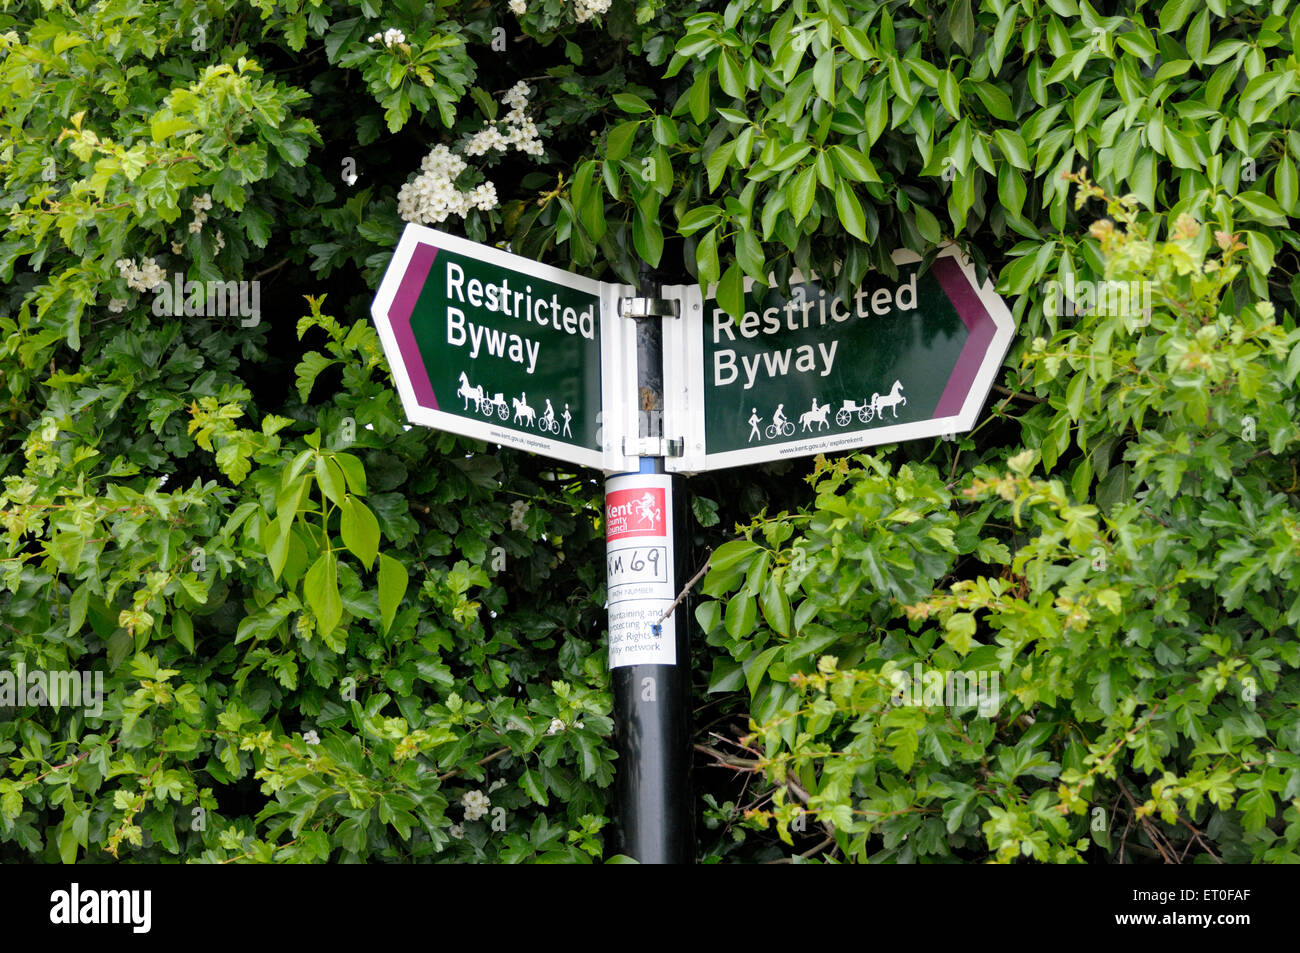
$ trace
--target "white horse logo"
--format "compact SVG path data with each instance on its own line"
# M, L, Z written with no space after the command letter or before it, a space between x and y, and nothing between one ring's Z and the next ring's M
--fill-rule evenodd
M873 392L872 405L876 416L881 416L887 405L893 412L893 416L897 419L897 408L900 404L905 406L907 402L906 397L902 395L902 386L900 381L896 379L888 396L883 396Z
M463 409L468 411L468 406L470 399L474 400L477 406L481 406L485 396L483 386L470 387L466 373L462 371L459 376L460 386L456 394L462 397L464 402Z

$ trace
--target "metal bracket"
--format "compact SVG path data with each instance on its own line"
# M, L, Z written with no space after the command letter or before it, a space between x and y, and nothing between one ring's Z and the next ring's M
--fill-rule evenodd
M620 316L626 318L670 317L675 318L679 317L680 308L679 303L676 299L668 299L637 297L623 297L620 301Z
M622 450L625 456L650 457L683 457L685 443L684 438L649 437L633 438L624 437Z

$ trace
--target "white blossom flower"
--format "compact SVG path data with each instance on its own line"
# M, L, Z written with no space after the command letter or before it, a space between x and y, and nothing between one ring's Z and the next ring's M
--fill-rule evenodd
M461 803L465 809L465 821L470 822L474 821L488 813L491 803L487 795L480 791L469 791L462 796Z
M395 45L406 41L406 37L403 32L395 28L390 28L381 33L376 33L368 37L368 42L382 41L386 47L390 48Z
M454 186L454 179L467 167L464 159L454 154L447 146L439 144L423 159L421 165L422 174L413 181L402 186L398 194L398 211L405 220L416 223L431 224L442 222L452 213L464 218L474 208L488 210L497 206L495 186L488 181L470 192L461 192Z
M552 719L546 733L549 735L554 735L564 730L565 726L564 722L559 718L557 717Z
M224 249L225 245L225 241L221 230L218 230L215 235L215 243L218 250Z
M308 745L320 745L320 739L317 731L313 729L303 734L304 742Z
M211 197L209 193L205 193L201 196L197 197L192 200L191 207L192 211L199 213L212 208Z
M179 255L183 253L184 247L182 243L178 242L172 242L170 246L173 254Z
M461 839L464 835L464 828L462 824L454 824L449 829L450 836L456 839Z
M519 500L512 503L510 519L512 529L517 530L522 530L525 528L524 519L531 506L525 501Z
M509 0L508 6L511 11L518 16L521 16L525 14L527 10L526 0Z
M574 19L581 24L596 16L607 12L610 6L611 0L574 0Z
M121 313L128 302L124 299L112 298L108 304L108 310L113 313Z
M115 263L122 277L126 280L128 287L134 290L146 291L166 281L166 275L162 268L158 266L153 258L147 258L142 261L141 267L137 268L133 259L120 259Z

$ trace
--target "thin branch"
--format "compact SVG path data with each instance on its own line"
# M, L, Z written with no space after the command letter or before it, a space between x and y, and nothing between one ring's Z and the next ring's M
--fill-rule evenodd
M257 280L263 276L277 270L290 262L290 258L284 256L280 261L273 265L254 274L251 280Z
M1038 403L1050 403L1048 398L1043 397L1018 391L1013 391L1002 385L996 384L993 389L1012 398L1016 398Z
M698 580L706 573L711 563L712 549L710 549L708 558L698 572L689 580L673 602L655 622L653 626L657 627L673 613L678 606L682 602Z
M1161 843L1164 839L1146 816L1140 816L1140 822L1167 865L1178 863L1171 854L1165 850L1165 846ZM1117 785L1129 803L1136 816L1138 812L1139 806L1122 779L1116 778Z

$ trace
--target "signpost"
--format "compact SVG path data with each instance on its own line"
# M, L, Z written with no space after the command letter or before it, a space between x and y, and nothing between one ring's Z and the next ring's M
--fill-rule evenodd
M924 275L919 274L920 257L908 251L894 252L900 274L897 282L872 276L846 301L821 284L795 278L789 300L772 288L759 294L748 281L744 315L737 321L720 309L713 298L696 296L680 324L665 326L666 390L690 409L670 416L669 425L683 419L684 455L668 460L669 470L689 472L756 463L794 456L836 452L908 439L956 434L974 427L1012 339L1014 319L990 283L978 284L972 267L955 246L945 246Z
M912 252L897 251L898 281L870 279L847 300L797 275L790 298L746 284L745 313L736 321L694 286L659 289L655 298L636 298L632 287L600 282L417 225L408 224L374 300L371 310L410 421L605 471L609 663L612 677L618 755L616 848L644 862L688 862L693 854L689 789L690 750L687 607L675 601L688 570L675 526L684 519L683 492L671 472L687 473L965 431L973 428L1011 341L1014 323L1005 304L953 246L943 248L924 275Z
M632 290L587 278L418 225L407 226L371 307L408 418L414 423L522 449L597 469L636 468L635 456L629 460L604 432L619 433L618 422L603 420L602 407L618 404L618 377L601 373L625 347L622 323L614 316L613 301Z

